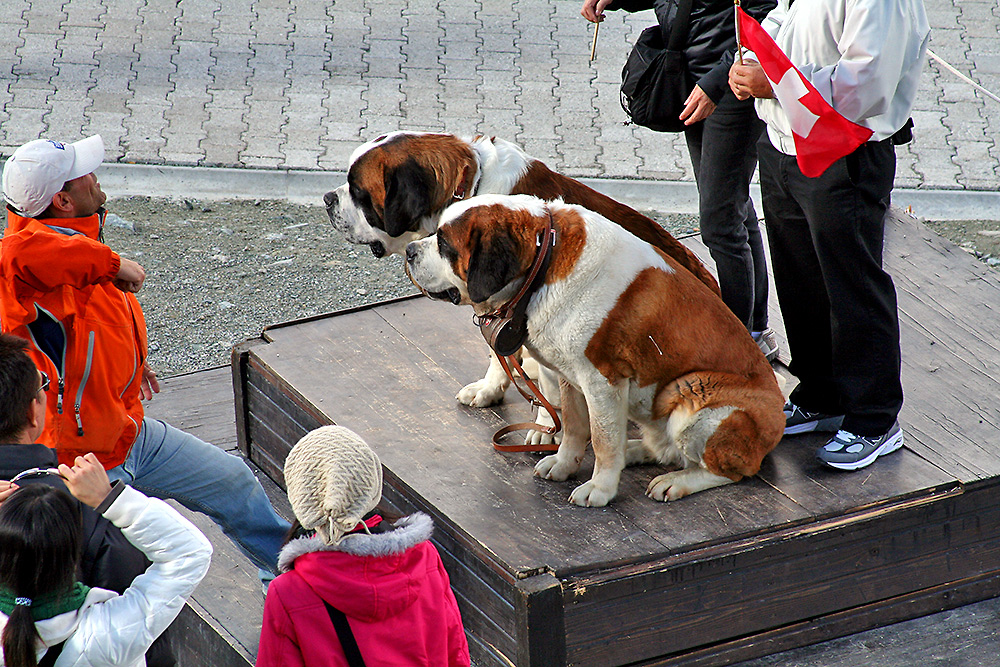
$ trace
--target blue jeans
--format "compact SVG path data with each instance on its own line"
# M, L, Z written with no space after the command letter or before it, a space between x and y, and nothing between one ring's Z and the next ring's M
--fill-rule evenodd
M123 464L108 471L111 481L120 480L151 496L175 500L188 509L204 513L217 523L224 532L250 559L258 568L276 572L277 556L291 525L276 514L260 483L241 459L161 421L146 418Z

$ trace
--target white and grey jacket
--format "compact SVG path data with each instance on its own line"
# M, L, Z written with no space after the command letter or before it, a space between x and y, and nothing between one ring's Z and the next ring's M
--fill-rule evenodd
M795 0L789 8L789 0L781 0L761 24L791 61L836 111L846 118L874 131L870 141L880 141L890 137L905 124L912 111L929 40L929 26L922 0ZM788 120L776 99L758 99L755 104L760 118L766 122L771 143L782 152L794 156L795 149Z
M42 656L48 647L66 641L63 650L56 662L56 667L140 666L145 664L144 654L155 638L176 618L188 597L207 573L212 553L211 544L196 527L163 501L148 497L131 487L123 486L103 513L152 563L146 572L137 577L123 595L99 588L91 588L81 609L36 622L35 626L40 638L38 657ZM0 613L0 633L8 618ZM0 654L0 665L5 664Z

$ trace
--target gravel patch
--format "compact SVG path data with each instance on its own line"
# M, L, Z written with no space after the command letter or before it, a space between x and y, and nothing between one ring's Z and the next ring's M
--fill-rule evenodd
M376 260L367 248L349 245L331 226L322 207L270 200L210 201L180 201L143 197L126 197L110 201L104 241L121 254L140 263L147 271L147 281L138 296L147 319L151 365L162 377L228 364L232 346L257 337L269 325L418 293L404 274L400 256ZM948 222L927 224L990 264L1000 264L1000 221ZM697 217L646 211L679 238L697 232Z

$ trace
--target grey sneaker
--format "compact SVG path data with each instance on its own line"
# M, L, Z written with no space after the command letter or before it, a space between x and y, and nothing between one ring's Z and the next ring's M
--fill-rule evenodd
M856 470L867 466L874 462L879 456L891 453L901 448L903 444L903 433L897 421L888 432L878 437L867 437L855 435L843 430L838 431L836 435L823 447L817 453L818 458L828 466L841 470Z
M823 432L838 432L845 416L810 412L806 411L789 401L785 405L783 409L786 420L784 435L792 435L816 431Z
M760 332L752 332L752 336L763 354L768 361L772 361L778 356L779 350L775 333L770 327Z

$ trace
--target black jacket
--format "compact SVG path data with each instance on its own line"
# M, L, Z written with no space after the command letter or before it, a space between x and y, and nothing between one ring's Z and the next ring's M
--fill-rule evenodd
M684 50L689 70L695 82L717 104L728 89L728 72L734 60L736 45L734 0L693 0L689 24L688 36ZM653 9L666 39L678 10L678 0L617 0L608 6L609 10L621 9L631 12ZM777 4L776 0L740 0L743 10L758 21L762 20Z
M81 503L83 548L78 579L87 586L104 588L122 594L131 583L133 579L144 572L150 564L143 554L128 541L118 528L91 508ZM58 466L56 451L42 444L26 445L0 445L0 479L8 480L20 472L33 468L48 468ZM146 655L147 667L174 667L176 662L170 647L168 635L165 631L152 645ZM62 479L52 475L41 475L24 478L16 483L20 486L35 483L43 483L68 491Z

